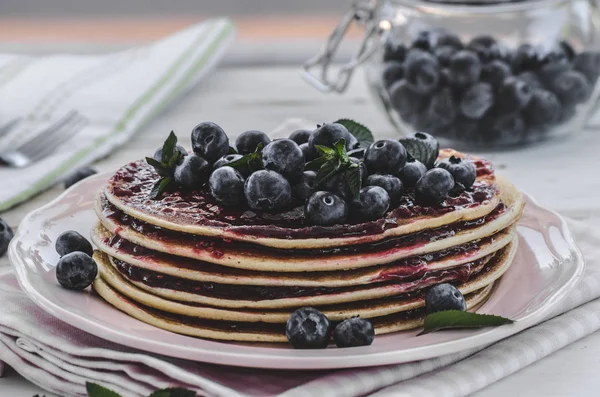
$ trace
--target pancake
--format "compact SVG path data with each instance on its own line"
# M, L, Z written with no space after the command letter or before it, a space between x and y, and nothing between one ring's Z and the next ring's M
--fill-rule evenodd
M284 329L284 324L256 323L250 323L199 319L187 316L178 315L150 308L122 295L105 282L102 278L98 277L94 282L93 288L105 301L134 318L155 327L176 333L196 337L228 341L251 342L287 342ZM415 328L422 325L424 316L423 308L372 319L376 334L382 334ZM493 285L489 285L480 290L465 296L469 310L475 310L484 303L493 289Z
M93 231L92 240L99 250L114 258L125 262L141 270L145 269L156 274L163 274L194 281L239 285L296 286L319 287L339 287L375 283L393 280L400 280L421 275L428 271L451 268L480 259L499 250L508 244L513 238L511 228L503 230L478 242L472 242L439 252L403 259L388 265L360 269L331 272L310 272L292 273L258 272L221 266L206 262L161 253L136 245L101 228Z
M114 209L101 193L96 199L96 211L101 223L110 233L118 235L135 244L157 251L231 267L257 271L272 271L279 272L328 271L367 267L390 263L403 258L439 251L480 239L488 237L513 224L520 216L524 203L522 196L512 184L501 178L497 178L502 203L488 216L471 221L460 222L435 229L427 229L418 233L387 239L381 242L355 246L326 249L300 250L301 251L267 249L255 244L240 243L173 232L138 221ZM98 230L93 233L102 233Z
M481 274L485 275L486 285L500 277L512 263L517 245L516 240L500 251L474 262L451 269L429 272L422 276L409 281L370 284L363 286L330 288L296 287L236 286L197 282L164 275L158 280L150 278L131 276L126 263L111 258L110 265L119 272L121 276L137 287L151 294L171 300L225 308L274 309L329 305L350 302L358 302L384 298L405 294L445 282L464 283L476 278ZM151 285L149 280L158 281Z
M128 164L117 172L102 191L108 201L121 211L139 220L170 230L209 237L242 241L282 249L307 249L336 247L380 241L387 238L409 234L458 222L480 218L492 212L499 204L502 187L497 187L497 179L488 161L471 157L477 168L477 180L473 187L449 198L437 207L421 207L414 203L414 194L407 190L397 208L391 209L381 220L359 224L349 224L326 227L305 226L302 207L277 214L238 209L222 208L215 202L207 188L189 193L181 192L167 192L161 200L149 200L149 192L159 177L151 166L142 160ZM448 149L440 151L440 158L453 156L468 157L464 154Z

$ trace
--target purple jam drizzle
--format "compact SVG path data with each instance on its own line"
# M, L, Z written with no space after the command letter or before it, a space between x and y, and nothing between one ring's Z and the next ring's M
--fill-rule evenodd
M460 209L473 208L488 202L498 193L496 188L488 182L477 181L470 190L453 192L448 199L436 207L424 207L415 203L413 190L407 189L396 208L392 209L385 217L376 221L364 223L355 223L325 227L305 225L302 205L279 213L266 213L243 208L223 208L215 202L207 186L195 191L183 191L173 190L166 192L162 200L149 200L149 193L158 177L153 168L141 160L129 164L118 170L112 178L108 189L126 205L156 217L181 225L200 225L223 228L240 235L286 239L331 238L374 235L379 234L390 228L409 223L422 216L435 217ZM484 160L474 160L479 175L493 177L493 171L490 163Z

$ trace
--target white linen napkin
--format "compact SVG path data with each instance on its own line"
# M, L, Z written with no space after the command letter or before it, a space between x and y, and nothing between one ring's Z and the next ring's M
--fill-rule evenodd
M70 112L75 110L88 119L89 124L55 151L52 155L24 169L13 169L0 166L0 179L7 188L0 189L0 211L15 205L44 190L73 170L107 154L114 148L122 144L166 106L184 92L192 87L214 67L234 39L235 29L228 19L211 19L195 25L156 42L124 51L105 55L55 55L39 57L5 54L0 54L0 127L18 119L16 126L7 133L0 135L0 153L15 148Z
M195 363L147 354L103 340L80 331L47 314L33 304L19 288L14 275L0 277L0 346L0 358L26 378L47 390L62 396L85 396L85 381L92 381L116 390L124 396L144 396L156 388L180 386L197 391L200 396L231 396L236 397L265 396L296 397L329 396L335 397L384 396L458 397L465 396L515 372L565 346L600 329L600 236L599 219L587 219L583 221L570 221L570 226L588 262L586 273L582 282L560 305L550 317L554 318L490 346L419 362L379 367L326 372L276 371L254 370Z

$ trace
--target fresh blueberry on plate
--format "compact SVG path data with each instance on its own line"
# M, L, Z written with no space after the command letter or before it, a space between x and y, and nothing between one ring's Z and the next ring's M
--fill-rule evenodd
M300 129L302 130L297 130L291 133L289 137L289 139L290 139L300 145L304 143L307 143L312 133L312 131L308 130Z
M1 217L0 220L0 258L6 254L10 242L14 236L13 230L10 227Z
M341 348L350 347L367 346L372 344L375 336L374 328L371 322L365 319L358 317L353 317L351 318L347 318L336 326L333 333L333 337L337 347Z
M215 170L222 167L227 166L236 161L242 158L243 156L239 154L229 154L222 157L213 164L213 169ZM242 166L236 167L236 170L245 178L249 176L252 173L249 165L247 164Z
M86 178L97 173L97 171L90 167L83 167L78 169L74 172L66 177L64 181L64 185L65 189Z
M401 171L399 175L400 179L405 186L410 187L414 187L419 179L427 172L428 168L424 164L410 156L409 157L404 167Z
M415 187L415 196L418 203L426 205L436 205L442 203L448 196L450 192L454 187L455 183L453 177L447 170L440 168L435 168L428 171L424 176L420 178Z
M295 197L303 201L309 198L313 193L315 188L315 184L316 172L312 171L304 171L296 183L292 186L292 190Z
M465 299L461 292L451 284L445 283L436 285L429 289L426 295L425 302L426 300L426 310L428 314L442 311L453 310L466 311L467 307Z
M317 128L312 134L309 139L309 146L314 149L316 145L328 147L333 147L335 143L342 139L346 140L346 145L348 145L351 135L346 128L342 124L336 123L326 123Z
M364 159L364 155L366 151L366 149L364 148L359 148L351 150L347 153L350 158L353 158L361 160Z
M423 132L414 132L405 137L400 139L400 141L404 146L409 154L415 159L419 161L429 168L432 168L439 154L439 142L430 134Z
M228 166L224 166L217 169L210 175L209 182L210 189L213 196L219 203L225 206L237 206L243 203L245 198L244 191L244 179L241 173Z
M302 151L296 142L290 139L278 139L265 146L262 152L262 160L264 168L278 172L289 180L293 180L298 178L304 170L305 163L305 159Z
M359 197L351 202L350 207L350 212L353 218L363 221L367 221L376 220L384 216L390 206L390 197L386 190L379 186L365 186L360 191Z
M182 163L175 168L174 175L175 182L184 189L193 190L201 188L207 181L211 173L212 167L207 160L195 153L185 157Z
M323 349L327 347L330 339L330 323L326 316L315 308L309 307L303 307L293 312L290 316L286 324L286 337L293 347L297 349Z
M200 156L212 164L229 152L229 139L221 127L214 123L210 122L203 122L194 127L191 136L193 151Z
M92 256L93 252L93 248L91 243L83 236L79 233L75 231L66 231L59 235L55 243L55 247L56 251L60 256L64 256L70 253L79 251L85 253L89 256Z
M184 157L188 155L188 151L182 146L178 144L177 146L176 144L176 151L180 153L180 162L182 161ZM153 155L153 159L159 162L162 162L162 154L163 150L162 146L157 149L156 150ZM156 168L155 167L155 171L161 176L166 177L170 176L169 174L162 169Z
M97 265L91 256L83 252L75 251L77 252L72 252L60 258L56 267L56 277L60 285L66 289L77 290L82 290L90 286L96 277L98 272Z
M375 142L369 146L365 153L364 162L370 174L376 173L397 175L404 166L406 159L406 151L403 145L397 141L389 139L383 139Z
M307 162L311 161L317 157L317 153L316 150L311 147L308 142L298 145L301 150L304 156L306 162Z
M378 186L384 189L388 194L390 198L391 203L397 203L401 196L403 189L403 185L402 181L397 176L390 175L373 174L373 175L368 176L366 183L369 186ZM401 172L403 172L406 167L405 167Z
M305 208L305 216L308 223L312 225L327 226L345 223L347 217L348 211L347 205L343 199L337 195L326 191L319 191L312 194L307 201Z
M235 143L238 153L243 155L252 153L255 151L259 144L262 144L263 148L271 142L270 138L262 131L253 130L249 130L239 135Z
M246 181L244 187L244 192L248 205L253 209L265 211L271 211L280 209L289 205L291 201L292 195L291 187L288 181L280 174L274 171L268 170L260 170L252 174Z
M465 188L470 188L474 183L476 179L476 167L470 160L462 159L460 157L452 156L451 157L442 159L438 162L437 167L447 170L453 177L455 182L461 184Z

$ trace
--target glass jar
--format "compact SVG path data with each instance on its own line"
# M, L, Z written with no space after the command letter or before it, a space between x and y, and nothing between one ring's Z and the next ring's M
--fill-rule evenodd
M322 53L305 64L305 77L320 90L343 92L348 85L353 69L363 63L369 88L378 106L401 133L417 130L428 132L459 147L488 147L518 145L574 133L582 129L598 101L598 77L600 73L600 15L596 2L588 0L456 1L372 0L357 4L334 31ZM367 31L359 50L351 62L343 66L334 81L329 76L329 65L345 32L354 21L363 26ZM318 77L310 72L319 65L322 71Z

